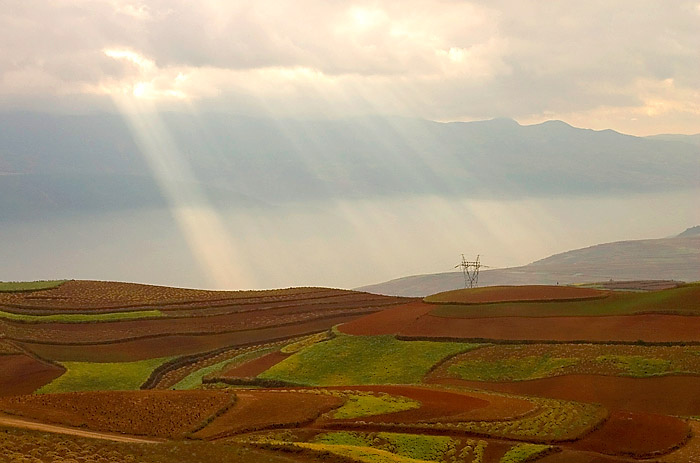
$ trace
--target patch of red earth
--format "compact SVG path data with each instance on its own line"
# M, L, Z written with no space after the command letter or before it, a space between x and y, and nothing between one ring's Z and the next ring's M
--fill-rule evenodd
M674 417L622 411L617 411L612 413L607 421L598 429L589 434L580 440L570 444L571 447L580 450L591 451L609 455L622 456L629 456L635 458L642 458L665 454L683 446L691 434L691 430L686 422Z
M226 370L221 373L217 374L217 378L254 378L265 371L288 357L291 354L284 354L278 351L264 355L258 358Z
M523 395L543 397L601 404L610 410L627 410L668 415L695 416L700 415L700 376L665 376L645 378L638 378L592 375L565 375L556 377L514 382L493 382L469 381L453 378L436 378L430 381L436 384L446 384Z
M511 317L464 319L435 317L429 314L421 317L409 326L402 329L399 334L406 337L448 339L484 339L534 341L550 341L634 342L640 340L648 342L700 342L700 317L655 314L587 317L541 317L535 318Z
M537 460L537 463L628 463L630 460L626 458L621 458L597 454L597 453L564 449L562 452L556 453Z
M370 391L377 393L384 393L394 396L401 396L421 402L421 408L393 413L359 418L366 422L410 423L429 422L453 422L469 420L489 420L510 419L530 413L537 408L535 404L526 400L492 395L476 392L449 391L430 388L407 386L387 386L372 386L330 387L325 389L340 390ZM333 422L351 422L356 420L333 420Z
M40 361L25 354L10 354L6 355L0 355L0 397L17 395L30 394L42 386L49 383L63 374L65 369L50 363Z
M426 315L436 307L419 301L403 305L393 307L371 314L365 316L344 324L337 328L344 333L354 335L375 335L394 334L413 323L422 316Z
M230 436L239 433L266 429L286 427L297 427L314 421L322 414L340 406L343 402L341 398L317 394L271 391L247 391L237 393L238 400L236 404L201 430L195 433L194 437L205 439L213 439Z
M569 286L537 285L526 285L524 286L496 286L448 291L429 296L424 300L431 303L464 304L479 304L509 302L544 301L560 301L603 298L608 295L609 291L595 289Z
M0 400L0 410L6 413L30 418L45 422L77 427L84 427L94 431L117 432L158 437L178 438L200 425L208 418L220 410L230 406L235 398L234 394L218 391L98 391L6 397Z
M122 362L169 356L186 355L210 351L223 347L233 347L243 345L258 344L314 333L328 329L337 324L349 321L361 316L357 314L347 314L335 317L312 320L297 324L227 333L206 335L174 335L91 345L66 345L23 342L19 344L45 358L60 361L79 361Z

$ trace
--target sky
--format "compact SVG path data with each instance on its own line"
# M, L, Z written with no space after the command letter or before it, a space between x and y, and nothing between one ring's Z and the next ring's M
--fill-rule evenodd
M144 102L157 109L228 112L240 115L305 118L336 118L367 114L399 115L441 121L469 121L509 116L526 125L557 118L578 127L615 130L634 135L700 132L700 2L677 0L558 1L484 0L405 1L267 0L246 1L0 0L0 110L20 109L67 112L125 110L124 98Z
M668 237L698 223L697 190L645 192L630 196L522 199L484 201L474 197L397 197L351 200L321 198L313 204L277 205L274 213L221 211L209 203L192 166L161 118L166 110L190 114L221 113L271 120L285 128L285 121L342 119L360 116L398 116L442 122L511 118L526 126L554 119L582 128L611 129L630 135L700 134L700 0L568 0L408 0L400 1L302 0L147 0L0 0L0 113L17 110L69 114L119 113L123 118L168 203L168 210L119 216L62 217L54 223L13 223L0 228L1 279L89 278L227 289L283 287L292 285L357 286L413 274L450 271L461 253L482 254L489 266L522 265L554 253L608 241ZM415 173L419 179L440 179L426 152L425 171ZM196 130L203 140L215 146L202 119ZM361 135L382 144L382 134L372 130ZM289 134L290 145L305 133ZM321 176L327 166L314 165Z

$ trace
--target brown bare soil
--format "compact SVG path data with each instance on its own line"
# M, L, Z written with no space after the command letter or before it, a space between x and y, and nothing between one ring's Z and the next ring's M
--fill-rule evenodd
M340 326L339 330L344 333L354 335L374 335L395 334L405 327L410 325L423 316L426 315L435 308L434 306L423 302L413 302L408 304L392 307L357 319L351 322L346 323Z
M65 345L46 343L22 342L21 345L44 358L60 361L84 361L117 362L130 361L169 356L186 355L211 351L226 346L232 347L264 343L319 332L338 324L349 321L362 315L351 313L334 317L317 319L291 325L217 334L191 335L173 335L145 338L120 342L86 345Z
M562 301L603 298L608 296L608 291L590 288L568 286L536 285L528 285L524 286L496 286L455 290L440 293L426 297L425 301L430 303L453 304L482 304L508 302L547 301Z
M75 427L84 427L94 431L117 432L155 437L176 438L181 437L203 423L211 416L232 404L235 398L233 394L217 391L121 391L119 392L84 392L8 397L0 399L0 409L5 413Z
M52 289L29 292L0 293L0 305L57 309L125 307L131 305L143 305L154 304L163 305L202 301L216 301L267 297L278 298L292 295L336 291L323 288L296 288L260 291L214 291L178 288L119 282L72 280Z
M571 445L572 448L596 452L609 455L628 456L635 458L649 457L665 454L684 445L690 435L691 431L687 423L677 418L666 416L633 412L617 411L612 413L607 421L598 429Z
M23 354L10 354L0 355L0 396L10 396L15 395L30 394L40 387L50 382L63 374L66 370L52 363L43 362L22 353Z
M556 453L537 460L537 463L624 463L628 463L630 460L626 458L615 457L597 454L592 452L564 449L562 452Z
M273 352L245 363L226 370L216 375L219 378L225 379L232 378L254 378L281 361L287 358L291 354L284 354L280 352Z
M242 391L236 395L238 399L236 404L201 430L195 433L194 437L205 439L213 439L230 436L238 433L280 427L296 427L313 421L323 414L341 405L343 400L336 397L315 394L273 391Z
M448 319L429 315L421 317L414 323L400 331L400 336L416 338L460 339L477 339L523 341L557 341L564 342L581 341L604 342L635 342L639 340L647 342L700 342L700 317L691 317L676 315L645 314L639 315L606 316L592 317L541 317L537 318L511 317L465 319L453 318Z
M444 390L433 388L412 386L375 385L371 386L354 386L350 389L346 387L330 387L324 389L335 390L370 391L377 393L384 393L394 396L401 396L421 402L421 408L388 414L359 418L367 422L393 422L398 423L441 422L453 422L475 420L491 421L513 419L523 416L536 410L537 406L531 402L523 399L473 392L449 390ZM332 420L336 422L347 422L356 420Z
M685 445L679 449L672 452L659 459L666 463L700 463L700 421L691 420L687 422L692 431L693 435Z
M601 404L611 410L628 410L642 412L686 416L700 416L700 376L670 376L643 378L617 377L593 375L566 375L535 380L512 382L483 382L444 378L430 380L438 384L457 385L501 392Z

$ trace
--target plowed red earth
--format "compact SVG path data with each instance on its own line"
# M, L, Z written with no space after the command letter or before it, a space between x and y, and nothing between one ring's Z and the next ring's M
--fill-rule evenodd
M58 366L46 362L42 362L24 354L9 354L7 355L0 355L0 396L7 396L29 394L63 374L65 370Z
M85 427L95 431L120 432L137 435L174 438L181 437L202 423L209 417L232 403L234 395L226 392L214 391L121 391L117 392L83 392L9 397L0 399L0 410L7 413L35 419L46 422L55 423L76 427Z
M526 400L485 394L477 392L461 392L409 386L353 386L350 390L369 391L410 398L421 403L421 408L394 413L358 418L366 422L412 423L425 422L476 420L497 420L510 419L530 413L536 409L536 405ZM348 387L334 387L326 389L337 390L348 390ZM332 420L336 422L348 422L356 420Z
M374 335L395 334L404 328L410 325L423 316L435 309L434 305L423 303L425 302L415 302L407 304L393 307L365 316L344 324L338 328L341 332L353 335Z
M214 350L226 346L234 346L264 343L273 340L284 339L317 332L327 329L337 324L349 321L361 316L360 314L348 314L336 317L317 319L291 325L210 335L176 335L145 338L120 342L90 345L72 345L44 344L28 342L19 343L24 347L44 358L60 361L122 362L169 356L186 355Z
M664 454L682 446L690 436L691 431L687 423L677 418L666 416L620 411L611 414L609 419L598 429L589 434L582 439L571 444L572 448L583 450L592 451L609 455L626 456L637 458L647 457Z
M233 378L253 378L257 376L286 358L290 355L279 352L273 352L263 356L224 371L215 376L222 379Z
M422 317L409 326L402 329L399 334L406 337L456 339L473 339L559 341L591 341L595 342L614 341L634 342L640 340L651 342L685 342L700 341L700 317L670 315L647 314L642 315L586 317L543 317L537 318L511 317L468 319L449 319L428 315Z
M560 301L603 298L607 296L610 292L596 289L567 286L535 285L525 286L496 286L449 291L429 296L424 300L433 303L476 304L525 301Z
M436 384L449 384L502 392L602 404L610 410L622 409L642 412L684 416L700 416L700 376L667 376L644 378L637 378L591 375L566 375L557 377L515 382L492 382L468 381L457 379L437 379Z
M241 432L283 427L294 427L311 422L323 414L343 404L343 399L335 397L317 394L267 391L245 391L237 394L238 400L236 404L225 413L215 419L203 429L193 435L203 439L211 439L229 436Z

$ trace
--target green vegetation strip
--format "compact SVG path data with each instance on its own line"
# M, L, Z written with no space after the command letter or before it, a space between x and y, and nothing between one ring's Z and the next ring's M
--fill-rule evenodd
M700 285L692 284L672 289L652 292L632 293L614 293L607 297L602 299L554 302L518 302L493 304L445 305L437 305L430 315L448 318L471 318L519 316L545 317L558 316L588 316L621 315L640 313L665 313L695 315L700 315Z
M400 341L389 335L379 336L354 336L339 334L333 339L309 346L275 365L263 373L257 378L283 381L294 384L316 386L377 384L412 384L419 383L424 375L428 373L432 367L445 358L480 347L482 344L474 344L447 342L413 341Z
M346 396L347 399L343 406L337 409L333 414L333 419L350 419L392 413L420 408L421 404L420 402L405 397L382 394L374 395L368 393L364 394L351 394Z
M54 322L63 323L80 323L117 321L148 318L157 318L165 315L159 310L148 310L146 311L120 312L85 314L65 314L37 315L17 314L12 312L0 311L0 319L24 322L29 323L50 323Z
M317 435L314 442L320 444L362 447L385 451L403 458L413 459L425 461L447 461L456 454L457 441L449 437L414 434L381 432L377 433L334 432Z
M49 280L45 281L17 282L0 282L0 292L16 292L37 291L55 288L69 280Z
M530 356L522 358L509 358L491 361L483 360L467 360L451 365L447 371L451 374L465 380L484 381L522 381L549 377L561 374L565 368L578 364L580 360L576 358L552 358L548 355L542 356Z
M154 369L163 363L172 359L174 357L165 357L132 362L112 363L66 362L60 363L68 370L63 375L39 389L37 393L49 393L102 390L136 390L147 380Z
M533 461L547 454L552 451L553 447L546 445L523 443L525 444L519 444L513 447L501 458L499 463L523 463Z
M234 357L194 371L174 385L173 384L172 389L179 390L187 390L194 389L202 385L202 379L206 376L215 374L228 367L233 367L275 351L278 347L270 347L238 355Z
M603 355L596 358L596 361L604 363L610 363L620 370L621 375L641 378L655 376L684 373L683 371L677 371L672 368L670 360L655 358L647 358L642 356L620 355Z

